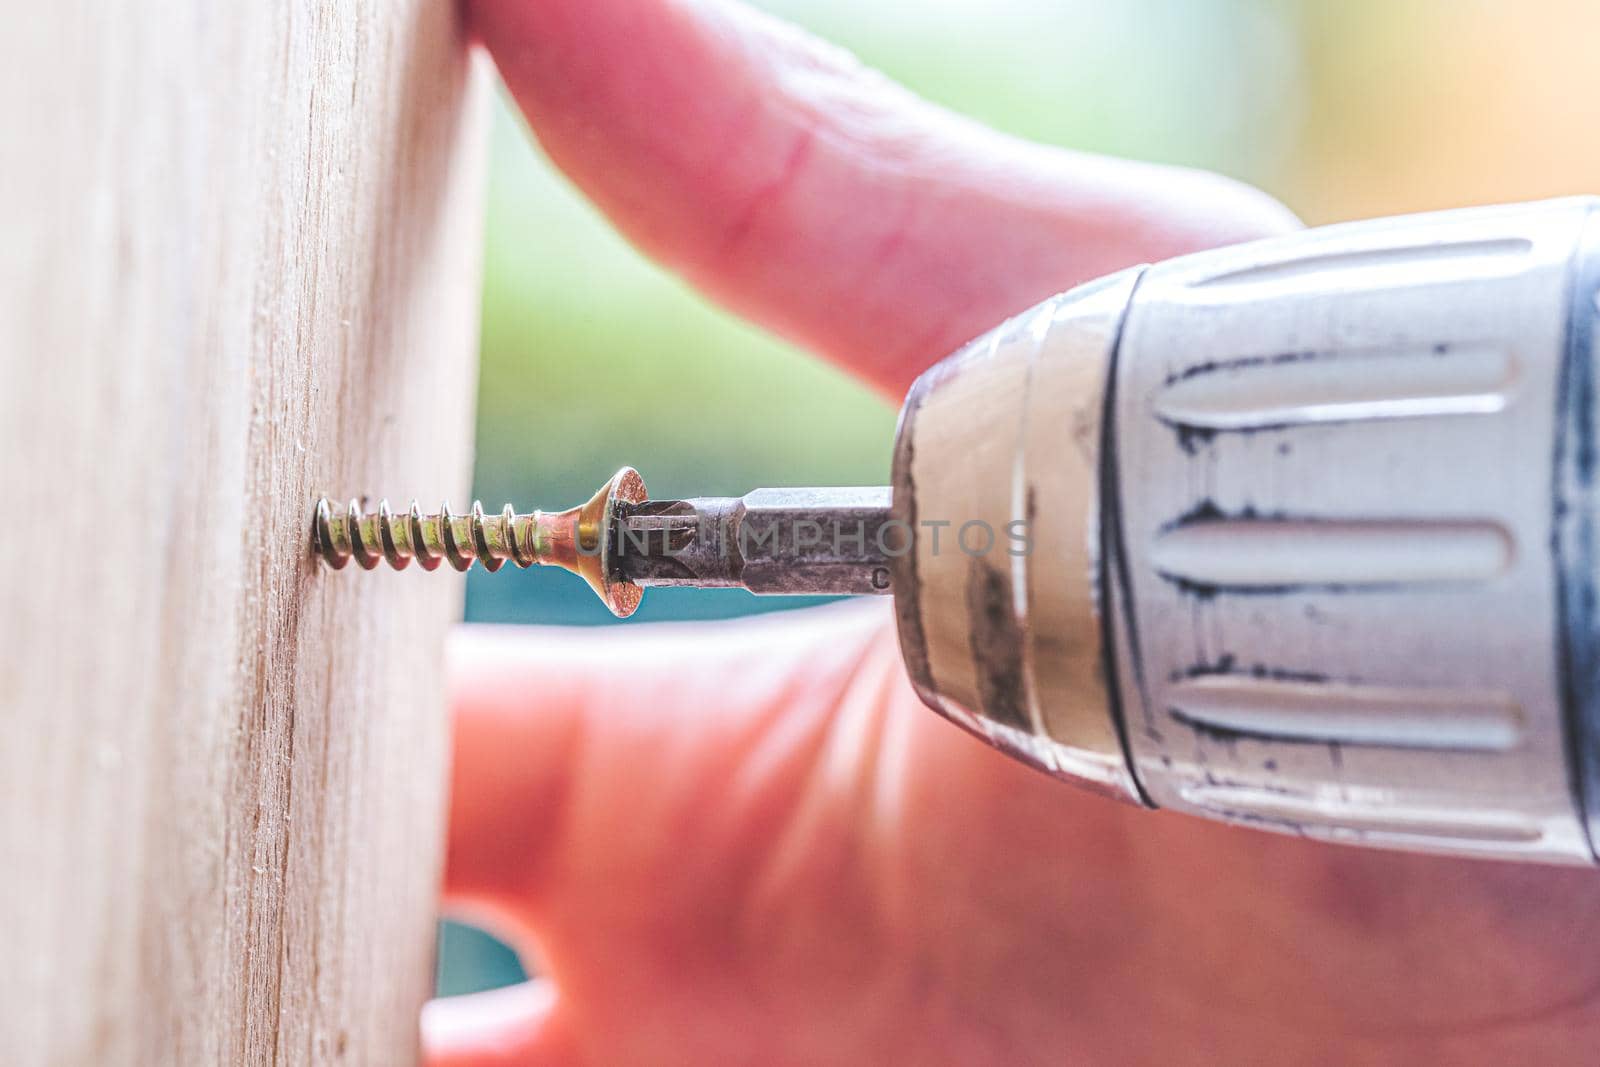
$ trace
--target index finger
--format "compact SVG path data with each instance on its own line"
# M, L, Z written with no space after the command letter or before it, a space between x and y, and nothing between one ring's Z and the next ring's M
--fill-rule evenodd
M546 151L637 245L737 311L850 367L896 397L925 366L1013 312L1074 284L1128 265L1281 231L1296 225L1288 211L1261 192L1216 175L1087 155L1023 142L924 102L821 41L737 3L606 0L469 0L468 13Z

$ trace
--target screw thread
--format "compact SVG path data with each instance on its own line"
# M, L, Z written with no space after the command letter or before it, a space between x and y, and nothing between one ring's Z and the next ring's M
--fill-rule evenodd
M314 527L314 549L331 569L341 570L353 559L362 568L370 571L386 560L395 570L404 570L413 560L430 572L447 560L456 571L466 572L478 561L491 573L510 561L523 569L545 561L546 549L541 512L518 514L508 503L500 514L488 515L477 501L469 513L457 516L446 502L437 513L424 514L415 500L403 514L392 513L386 499L379 502L375 511L365 513L356 499L337 512L325 497L317 503Z

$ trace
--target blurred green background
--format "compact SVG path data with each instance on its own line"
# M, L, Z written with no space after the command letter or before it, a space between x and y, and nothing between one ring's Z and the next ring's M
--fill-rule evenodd
M1492 3L1485 0L1119 0L769 0L758 5L808 27L931 99L1013 133L1075 148L1214 169L1264 186L1311 222L1600 190L1600 93L1595 92L1591 43L1600 37L1600 6L1586 0ZM485 261L475 494L485 501L562 506L582 499L623 463L641 468L655 497L739 493L762 484L880 484L886 480L895 410L836 369L729 317L636 254L542 157L522 121L502 97L495 115ZM467 616L472 621L607 624L612 618L579 581L538 568L469 576ZM522 973L510 951L470 928L445 923L441 944L440 991L461 992L515 981ZM734 592L655 590L636 618L703 618L794 606ZM606 386L617 386L623 401L596 402Z

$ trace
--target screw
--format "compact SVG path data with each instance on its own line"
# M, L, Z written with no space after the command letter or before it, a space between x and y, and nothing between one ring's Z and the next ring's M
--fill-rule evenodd
M629 616L638 606L642 593L637 585L614 574L611 533L618 503L636 504L646 499L644 483L635 469L623 467L585 504L552 514L536 510L520 514L508 503L500 514L488 515L477 501L466 515L455 515L446 503L437 514L424 514L414 500L402 515L395 515L383 499L374 512L365 512L355 499L338 512L326 497L316 503L312 547L330 569L342 570L353 558L362 569L372 570L385 560L395 570L403 570L415 559L423 569L431 571L447 560L456 571L466 572L478 561L491 573L510 561L523 569L537 564L557 566L583 577L617 617Z

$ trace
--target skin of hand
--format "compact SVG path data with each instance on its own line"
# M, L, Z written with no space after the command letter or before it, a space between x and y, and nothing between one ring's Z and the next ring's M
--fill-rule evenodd
M1123 807L1050 780L992 751L921 705L906 684L887 605L871 602L718 625L638 625L595 638L554 629L466 628L451 647L456 744L446 905L507 935L540 969L533 984L430 1004L422 1024L431 1067L597 1064L1310 1064L1591 1062L1600 1031L1600 958L1586 940L1600 925L1600 884L1592 873L1345 849ZM1213 175L1093 157L1016 141L921 102L825 45L738 5L686 0L472 0L466 11L549 155L642 249L730 307L852 369L896 400L922 368L1008 315L1056 291L1129 264L1292 229L1293 216L1264 194Z

